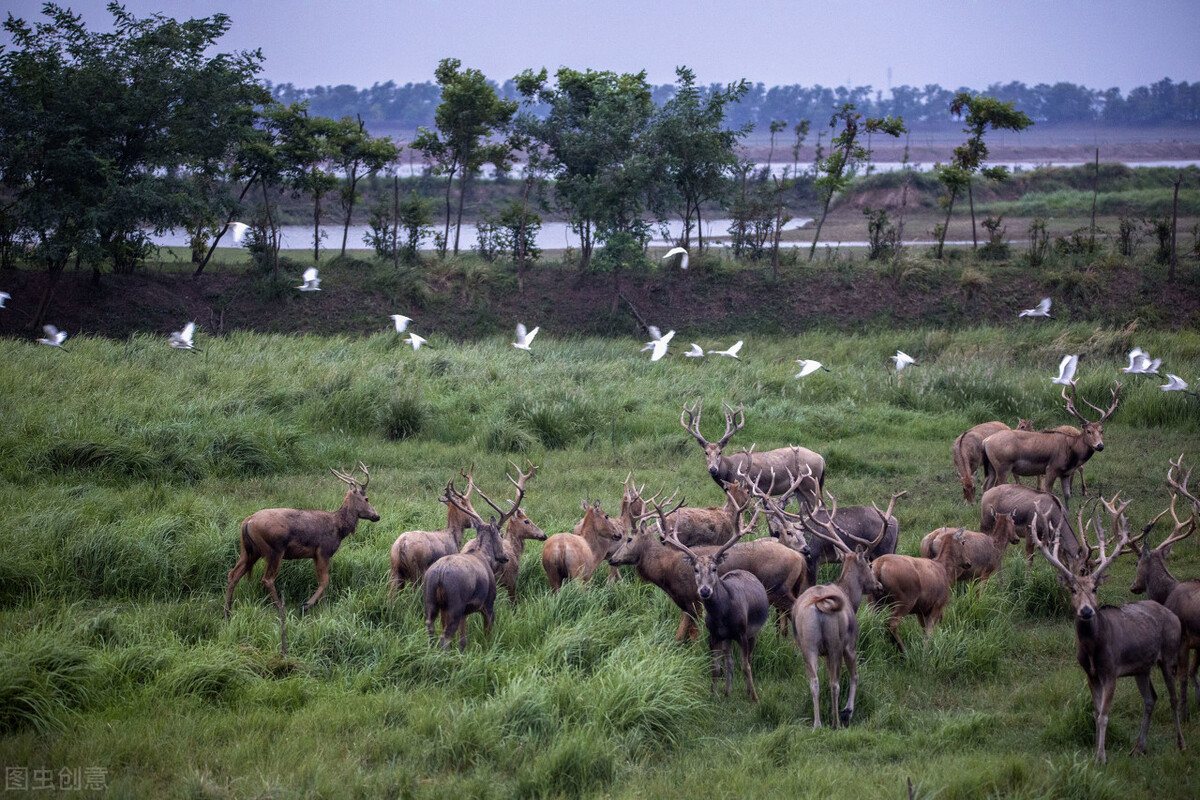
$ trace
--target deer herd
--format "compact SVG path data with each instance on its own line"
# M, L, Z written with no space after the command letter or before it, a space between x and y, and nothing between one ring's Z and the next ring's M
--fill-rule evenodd
M728 455L728 440L746 425L743 409L724 405L725 433L713 443L700 433L701 401L684 406L679 423L702 447L709 474L727 495L722 507L692 508L661 491L650 496L627 474L618 515L611 516L589 497L582 502L583 517L571 531L547 536L520 507L537 468L531 462L508 477L516 492L503 510L476 485L471 469L448 482L440 499L448 511L444 530L403 532L391 546L388 600L411 583L420 587L431 644L467 646L465 616L477 611L490 632L498 585L516 602L518 568L528 539L543 541L541 563L554 594L568 581L588 581L606 561L609 581L620 579L619 566L632 566L639 578L661 589L681 612L676 640L697 638L701 619L708 631L714 693L722 674L730 694L735 642L751 700L757 702L751 664L756 640L774 607L782 635L791 636L804 662L812 694L814 727L821 727L818 660L825 656L831 699L829 719L833 727L851 723L858 681L857 612L864 597L888 613L886 628L900 652L906 650L898 628L903 616L916 615L927 635L943 616L957 582L976 582L976 592L1000 567L1007 547L1024 537L1029 560L1040 550L1071 597L1079 662L1094 698L1097 760L1105 761L1105 735L1116 679L1133 674L1144 700L1144 716L1134 752L1143 752L1156 696L1149 677L1156 665L1165 679L1180 749L1184 746L1180 723L1188 714L1188 682L1200 699L1200 580L1177 580L1166 566L1173 545L1196 530L1200 507L1179 457L1166 472L1171 505L1132 536L1125 512L1129 501L1102 498L1089 517L1081 507L1072 525L1069 508L1073 479L1089 458L1104 448L1102 424L1118 408L1120 383L1112 391L1112 404L1091 422L1076 411L1074 383L1064 408L1084 426L1035 431L1027 419L1012 429L998 421L977 425L957 438L951 450L967 504L975 503L975 473L985 470L979 532L949 525L926 534L919 544L920 557L898 554L899 525L892 513L903 492L895 493L887 506L841 506L826 486L826 460L798 445L756 453L753 447ZM303 613L319 600L329 583L329 561L360 519L380 520L365 493L371 475L360 462L364 482L333 469L349 489L338 511L266 509L248 516L241 525L241 555L228 577L224 615L228 618L236 585L261 557L267 564L262 580L281 615L284 607L273 583L283 559L314 559L319 588L300 608ZM1115 607L1098 605L1096 590L1115 558L1129 551L1138 557L1133 592L1150 599ZM1150 546L1149 533L1168 512L1174 529L1158 546ZM818 566L840 561L840 576L832 583L818 584ZM472 505L472 494L498 514L485 520ZM1011 476L1037 477L1036 488L1007 482ZM850 681L840 712L842 665ZM763 517L767 536L747 538ZM463 545L467 527L477 534ZM1059 481L1062 501L1051 491Z

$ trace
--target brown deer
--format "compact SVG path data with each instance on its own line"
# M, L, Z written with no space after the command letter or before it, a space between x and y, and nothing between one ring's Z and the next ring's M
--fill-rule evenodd
M1105 412L1085 400L1090 407L1102 414L1097 421L1089 421L1075 410L1074 399L1076 388L1074 381L1071 385L1072 397L1067 397L1065 385L1061 394L1066 403L1066 410L1082 422L1083 427L1077 436L1062 432L1002 431L989 436L983 443L985 477L984 490L1006 483L1010 474L1044 477L1044 490L1052 492L1054 481L1059 480L1065 507L1069 508L1072 476L1095 452L1104 450L1102 423L1118 408L1120 383L1112 390L1112 404Z
M1170 508L1162 512L1143 529L1141 550L1131 541L1130 546L1139 556L1131 593L1142 594L1170 609L1180 620L1182 637L1177 667L1177 675L1181 692L1180 701L1183 720L1189 720L1188 683L1192 683L1196 697L1200 700L1200 685L1197 681L1197 672L1200 667L1200 579L1178 581L1168 570L1166 561L1174 544L1190 535L1197 526L1195 509L1186 520L1180 521L1175 508L1178 492L1188 496L1187 484L1190 477L1190 469L1182 480L1172 476L1173 469L1181 469L1182 455L1178 461L1172 461L1168 474L1168 483L1173 489ZM1150 548L1144 538L1162 516L1170 511L1174 523L1173 530L1157 547Z
M509 595L511 602L515 604L517 599L516 588L520 563L527 540L545 541L547 536L526 514L523 509L518 509L507 522L502 538L503 550L508 560L497 567L496 576L498 584L504 587ZM526 477L531 477L538 468L527 460L530 471ZM522 474L516 464L509 462L517 471L518 475ZM512 477L508 476L509 480L513 481Z
M692 435L703 449L709 474L722 488L738 479L739 470L748 474L749 480L770 496L780 496L787 487L781 483L786 470L798 474L806 469L811 472L817 487L817 500L824 483L825 460L819 454L802 447L787 447L756 454L747 451L728 456L722 452L732 435L745 426L744 412L741 406L735 412L731 406L724 404L725 432L717 442L708 442L700 432L701 402L698 398L692 406L685 405L680 420L681 426ZM782 502L786 506L790 496L786 494ZM802 494L800 501L811 499ZM777 473L781 481L774 480Z
M753 703L759 700L753 683L751 659L757 637L767 619L770 606L765 588L753 573L734 568L720 574L717 569L729 550L747 530L739 527L738 536L732 538L711 554L698 552L681 543L670 529L661 505L655 505L667 544L683 553L683 562L690 567L695 590L705 609L705 622L709 636L709 647L712 658L712 693L716 692L721 672L725 674L725 695L729 696L731 689L733 658L731 643L736 642L739 646L741 667L746 678L748 693Z
M1029 532L1035 543L1058 573L1059 582L1069 591L1074 614L1078 662L1086 675L1094 706L1097 734L1096 759L1102 763L1106 761L1105 735L1116 682L1119 677L1134 675L1144 703L1144 713L1140 732L1132 753L1144 753L1152 713L1157 697L1150 680L1150 672L1157 663L1165 679L1176 728L1178 749L1184 748L1175 682L1176 667L1181 643L1181 626L1178 617L1166 607L1150 599L1118 606L1098 606L1097 590L1104 573L1122 551L1130 536L1124 513L1129 501L1117 506L1118 499L1115 495L1112 501L1100 499L1112 519L1117 539L1107 549L1107 536L1097 517L1093 520L1098 544L1077 561L1067 565L1060 560L1059 538L1055 535L1052 548L1046 544L1038 531L1050 531L1040 514ZM1092 565L1093 551L1099 552L1099 564ZM1082 523L1078 535L1086 536Z
M957 532L943 539L938 557L934 559L919 558L897 554L886 554L875 559L872 564L872 570L884 593L875 596L876 605L891 605L891 615L886 624L890 634L901 652L905 652L904 644L898 634L899 622L910 613L916 614L927 636L940 619L951 596L951 587L963 571L970 569L971 563L967 556L962 534Z
M381 518L369 502L366 492L370 477L364 463L358 463L366 478L361 484L350 474L331 469L336 478L349 486L341 507L335 511L274 508L257 511L243 520L240 531L240 559L229 573L225 605L225 618L229 619L235 585L245 576L249 575L258 559L266 559L266 569L262 580L281 615L285 608L273 584L283 559L313 559L318 579L318 587L312 596L301 605L301 614L312 607L324 593L329 581L329 563L345 538L354 532L360 519L377 521Z
M1028 562L1032 563L1035 546L1027 534L1036 514L1043 514L1052 531L1060 537L1065 556L1072 561L1079 557L1081 549L1063 504L1056 496L1029 487L1012 484L1004 484L984 491L981 501L981 516L980 531L986 534L993 532L998 514L1008 514L1012 516L1016 534L1026 539L1026 557Z
M815 529L813 538L824 539L841 557L842 571L835 583L809 587L796 599L791 617L796 645L804 658L813 704L814 728L821 728L818 669L819 656L825 655L831 696L831 726L848 725L853 715L858 680L856 647L858 631L857 611L864 594L881 595L884 590L875 577L863 546L851 550L836 533ZM846 704L839 714L841 665L844 659L849 678L849 690ZM886 524L882 524L881 537L886 531Z
M622 538L621 526L602 509L598 500L590 504L585 500L581 503L584 515L572 533L555 533L545 540L541 557L543 567L547 575L552 593L557 593L565 581L573 579L583 581L588 580L602 561L611 553Z
M453 481L448 482L443 494L438 500L447 506L447 523L444 529L436 531L422 531L418 530L403 532L394 542L390 551L390 579L388 597L390 601L394 594L408 583L420 583L428 567L443 556L458 552L462 546L464 530L473 526L473 520L479 518L470 503L470 495L474 487L472 473L459 473L468 480L466 493L460 493L454 488Z
M1011 514L1001 514L996 516L996 521L990 534L958 528L943 527L933 530L923 538L920 544L921 558L932 559L936 558L946 537L961 532L970 568L959 576L962 581L978 580L979 589L1000 568L1007 546L1020 542Z
M962 483L964 500L968 505L975 501L976 492L974 477L982 465L982 441L996 432L1012 430L1008 425L1000 421L990 421L975 426L958 437L952 447L952 459ZM1029 431L1033 428L1031 419L1019 419L1015 430Z
M465 650L466 642L465 616L478 611L483 617L485 632L490 632L494 619L494 604L496 593L496 568L509 560L504 551L500 531L518 511L525 492L524 484L534 471L527 473L519 473L519 479L508 478L516 486L517 494L508 511L503 512L476 486L476 493L500 515L499 520L493 517L487 522L476 516L473 523L478 535L463 547L463 551L439 558L427 571L424 580L424 604L426 628L432 645L435 638L435 619L440 617L443 633L438 641L442 649L447 649L457 632L460 651ZM447 494L448 500L464 513L469 513L467 504L459 504L459 495Z
M739 482L735 481L725 486L726 503L720 507L696 508L682 507L671 514L670 521L675 535L682 544L689 546L712 545L721 545L740 533L741 513L749 503L751 497L741 486Z

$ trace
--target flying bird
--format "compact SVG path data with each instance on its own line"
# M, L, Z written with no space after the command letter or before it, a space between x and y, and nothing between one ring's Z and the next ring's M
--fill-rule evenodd
M311 267L303 272L303 284L295 288L301 291L321 291L319 287L321 281L318 277L318 271L316 267Z
M393 314L389 316L394 322L396 332L405 332L407 325L411 320L409 317L398 314Z
M907 366L911 364L916 364L915 359L898 349L895 356L890 357L895 363L896 371L902 371Z
M1068 355L1063 357L1059 365L1059 371L1057 377L1052 379L1052 383L1067 385L1072 385L1078 362L1078 355Z
M704 357L704 351L697 343L691 343L691 349L683 355L687 357Z
M1019 317L1040 317L1051 318L1050 310L1052 303L1050 297L1044 297L1035 308L1027 309L1020 312Z
M680 269L685 270L688 268L689 262L689 256L687 250L682 247L674 247L665 254L660 260L665 261L677 255L680 255L679 263Z
M406 343L410 344L415 351L420 349L421 345L425 343L426 339L418 335L413 331L410 335L403 340Z
M66 332L58 330L55 326L47 324L42 327L45 334L45 338L38 338L37 343L61 348L67 336Z
M1188 391L1188 383L1176 375L1168 373L1167 376L1169 382L1159 387L1162 391Z
M199 352L194 346L193 341L195 326L195 322L190 322L185 325L181 331L172 332L169 337L168 343L170 347L177 349L181 349Z
M245 234L249 227L246 223L238 222L229 222L226 227L232 229L232 233L235 244L241 244Z
M798 378L806 376L820 369L826 371L831 371L819 362L814 360L798 359L795 362L801 365L801 370L793 377Z
M1121 371L1132 374L1142 374L1151 362L1147 353L1139 348L1135 348L1128 353L1129 365Z
M669 341L673 338L675 331L670 329L664 336L656 326L648 326L648 331L653 339L642 348L642 352L648 349L653 349L651 361L656 361L662 358L666 354Z
M531 331L526 331L526 326L522 323L518 323L516 327L516 342L511 343L513 347L530 352L530 347L533 340L540 328L535 326Z
M726 350L708 350L707 353L715 355L728 356L740 361L738 354L743 345L743 340L738 340L737 342Z
M0 291L0 308L5 308L5 302L9 299L11 299L11 295L9 293Z

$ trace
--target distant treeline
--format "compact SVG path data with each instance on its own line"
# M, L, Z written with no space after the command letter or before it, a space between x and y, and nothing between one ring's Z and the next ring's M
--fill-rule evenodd
M1165 78L1151 85L1138 87L1123 95L1118 88L1098 90L1065 82L1028 86L1022 82L994 83L981 92L1003 101L1011 101L1036 122L1055 123L1103 122L1115 125L1158 125L1200 122L1200 82L1178 82ZM887 93L867 85L854 88L792 85L767 87L760 83L752 85L742 100L728 108L728 122L735 127L748 122L765 131L773 120L793 122L806 119L824 122L835 108L850 102L867 117L897 116L909 123L953 121L949 105L957 91L978 92L969 88L947 89L936 84L892 87ZM367 122L384 122L403 128L431 127L440 97L439 87L431 81L400 85L390 81L362 89L349 85L299 88L290 83L267 85L275 99L283 103L307 101L312 114L335 118L359 115ZM660 106L673 97L677 87L672 83L652 87L653 100ZM506 99L521 99L513 80L495 86ZM710 93L725 88L719 83L707 87Z

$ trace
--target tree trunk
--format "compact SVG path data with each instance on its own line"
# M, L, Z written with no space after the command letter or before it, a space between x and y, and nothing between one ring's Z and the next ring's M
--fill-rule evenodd
M1168 276L1169 282L1174 282L1175 278L1177 261L1176 243L1177 223L1177 210L1179 189L1182 181L1182 173L1179 172L1174 182L1174 191L1172 211L1171 233L1170 246L1170 258Z
M399 212L399 191L398 174L394 174L393 186L394 192L393 222L392 237L393 261L394 269L398 270L399 262L399 249L398 234Z
M773 238L772 259L772 279L778 281L780 238L781 240L782 208L783 203L782 192L782 187L780 181L772 175L776 187L777 195L777 207Z
M357 164L352 166L349 178L349 193L340 256L344 258L346 250L348 235L348 230L351 224L352 216L356 193L357 173Z
M1094 252L1095 248L1095 240L1096 226L1095 221L1098 190L1098 173L1099 163L1098 148L1095 149L1095 169L1093 183L1093 200L1091 212L1091 220L1089 252Z
M820 232L827 214L832 197L832 192L824 203L822 212L815 230L813 241L810 247L809 259L810 263L813 260Z
M264 180L262 183L265 213L270 234L267 244L269 256L272 264L274 279L278 281L278 236L270 209L270 203L266 183Z
M953 204L957 193L952 191L948 204L946 219L939 238L937 250L935 258L941 260L945 241L951 216Z
M701 205L698 200L695 204L696 230L697 234L697 254L698 258L703 256L704 248L704 244L702 230L702 224Z
M978 249L976 222L973 204L973 193L972 184L969 179L967 185L968 191L969 203L972 226L973 249Z
M456 172L456 169L453 164L447 176L447 183L445 201L445 220L443 241L440 255L444 258L446 254L446 250L449 240L449 231L451 215L451 193L453 181L453 177Z
M468 170L464 168L460 175L460 191L455 228L454 255L458 255L462 220L466 195L468 186Z

